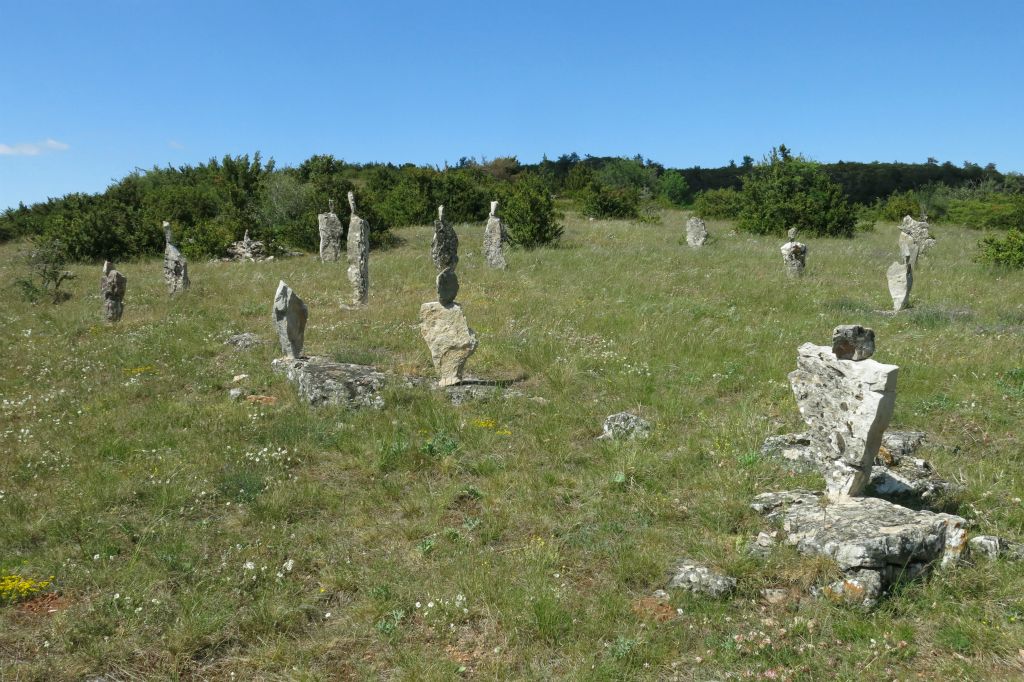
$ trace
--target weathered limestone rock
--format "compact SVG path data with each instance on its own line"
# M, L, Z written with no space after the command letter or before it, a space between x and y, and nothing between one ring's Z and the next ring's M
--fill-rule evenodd
M916 221L909 215L904 217L900 227L899 243L901 262L909 262L911 267L916 269L920 255L935 245L936 241L929 233L929 224L924 221Z
M828 347L805 343L798 350L798 368L788 376L802 416L807 425L811 446L824 462L832 461L825 475L829 498L861 494L869 481L871 469L895 405L895 392L898 367L869 360L856 361L838 359Z
M303 358L280 358L273 361L272 366L275 371L285 374L296 386L300 398L312 406L331 405L340 405L355 409L367 407L377 409L384 407L382 394L388 376L371 366L336 362L324 357Z
M634 414L627 412L622 412L608 416L603 423L603 432L599 439L606 440L622 440L645 439L649 437L651 432L651 426L648 421Z
M858 361L868 359L873 355L875 348L875 335L873 330L859 325L840 325L833 330L832 343L832 352L838 359Z
M436 286L439 302L444 306L448 306L454 303L459 290L459 282L456 274L454 268L446 268L439 273L436 279Z
M433 364L440 377L439 386L451 386L461 382L463 370L466 362L476 349L478 343L474 331L470 329L461 307L457 304L443 305L439 302L429 302L422 305L420 311L420 323L421 333L430 350Z
M484 234L484 253L486 261L489 267L500 269L505 269L507 265L503 250L503 244L508 239L505 227L502 221L496 214L498 202L492 201L489 215Z
M704 245L707 239L708 235L705 222L701 217L693 216L687 220L686 227L687 234L686 236L689 247L698 248Z
M782 245L780 249L783 257L787 275L792 278L801 277L804 271L806 263L807 249L806 245L796 241L797 232L796 228L792 228L788 231L789 241Z
M368 273L369 239L370 226L367 221L359 217L356 212L354 192L349 191L348 198L351 209L351 215L347 237L348 279L352 287L352 300L354 305L360 306L368 304L368 292L369 284Z
M240 350L250 349L263 343L263 340L255 334L250 332L246 332L232 335L225 341L225 345L230 345Z
M921 576L935 565L945 566L961 561L967 546L966 520L958 516L909 509L881 499L845 497L827 502L815 494L804 491L781 492L758 495L750 506L770 519L781 520L786 544L796 547L801 554L827 556L836 561L846 579L825 588L824 594L847 601L859 601L864 606L871 607L882 592L894 584Z
M273 256L268 256L266 247L264 243L260 241L251 239L246 229L243 239L232 243L227 250L229 256L226 260L255 262L266 260L272 260Z
M165 236L165 249L163 265L164 279L170 293L174 294L190 287L190 282L187 270L187 261L177 248L172 243L172 237L170 223L164 220L163 225Z
M301 358L304 342L304 332L308 317L308 309L305 303L284 282L280 281L275 296L273 307L273 314L282 351L289 358Z
M898 312L910 306L910 295L913 283L912 266L910 262L911 256L905 256L903 263L895 262L891 264L887 271L888 288L893 300L893 312Z
M885 434L873 467L869 484L866 489L866 494L901 504L918 506L932 504L946 494L956 490L957 486L941 478L928 461L913 456L925 439L926 433L909 431L890 431Z
M972 558L978 557L992 560L1001 559L1012 561L1024 560L1024 544L1010 541L996 536L986 535L972 537L968 542L970 553Z
M342 223L333 210L333 201L331 201L329 211L325 213L318 214L318 225L320 236L319 254L322 262L337 262L341 256L341 238L343 231Z
M686 559L681 559L673 570L673 575L668 584L668 588L681 588L695 593L704 594L714 597L725 597L735 590L737 583L736 579L714 571L704 566Z
M105 261L103 268L103 274L100 289L103 300L103 311L106 322L118 322L122 317L124 305L123 301L126 290L127 278L121 273L116 270L111 262Z
M444 219L444 205L438 207L438 218L434 224L435 230L431 245L431 257L438 271L455 268L458 262L458 237L455 231Z

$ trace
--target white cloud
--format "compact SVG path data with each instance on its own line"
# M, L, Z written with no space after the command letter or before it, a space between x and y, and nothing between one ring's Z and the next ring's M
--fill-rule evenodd
M49 138L41 142L33 143L20 143L12 145L0 144L0 155L33 156L52 151L64 151L69 149L71 145Z
M173 149L184 149L185 145L176 140L168 140L168 146Z

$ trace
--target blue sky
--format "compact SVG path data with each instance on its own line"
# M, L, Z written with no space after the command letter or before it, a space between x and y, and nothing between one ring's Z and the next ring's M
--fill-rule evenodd
M467 156L517 155L525 163L574 151L599 155L643 155L671 166L718 166L748 154L758 158L779 142L820 161L846 160L995 162L1001 170L1024 171L1024 48L1024 3L1016 2L647 2L257 2L114 0L63 2L0 0L0 208L75 191L97 192L137 167L187 163L258 150L282 164L296 164L314 153L329 153L347 160L443 164Z

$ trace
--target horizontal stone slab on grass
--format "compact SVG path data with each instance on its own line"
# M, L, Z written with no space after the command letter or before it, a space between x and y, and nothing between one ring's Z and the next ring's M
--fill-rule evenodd
M314 356L303 358L280 358L273 361L272 366L275 371L285 374L289 380L296 384L300 398L312 406L331 405L341 405L353 408L381 408L385 405L381 393L389 376L371 366L336 362L327 358Z

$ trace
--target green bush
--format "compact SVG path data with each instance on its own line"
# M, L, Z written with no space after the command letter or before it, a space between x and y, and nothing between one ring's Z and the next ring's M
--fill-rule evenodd
M901 222L904 217L908 215L917 218L921 212L921 207L915 193L910 190L905 192L896 192L892 193L881 207L880 216L885 220L892 222Z
M821 236L836 236L849 237L853 235L856 218L855 210L848 202L841 185L832 181L819 165L800 156L793 157L784 146L772 149L770 155L743 177L743 204L737 224L740 229L759 234L784 235L789 228L795 227L805 234Z
M218 257L224 255L229 245L244 236L245 229L238 221L227 215L221 215L194 225L184 226L178 239L182 253L189 259L199 259L213 256ZM255 240L259 235L249 234Z
M743 196L739 191L729 188L708 190L698 193L694 201L693 209L695 214L704 218L721 219L734 219L738 218L743 206Z
M673 170L669 170L662 174L658 181L658 195L661 200L666 203L673 206L682 206L688 201L690 194L689 187L682 173Z
M640 191L634 187L611 187L594 182L579 193L578 198L581 212L587 216L595 218L637 219L640 214Z
M25 255L25 264L28 270L26 276L16 279L15 284L21 291L24 298L31 302L36 302L46 296L54 303L59 303L70 296L59 289L65 281L76 278L73 272L65 270L69 257L66 245L58 239L45 236L36 236L31 239L29 251Z
M978 229L1024 229L1024 196L1008 194L991 194L983 198L959 199L951 199L948 204L945 217L948 222Z
M508 232L510 243L527 248L532 248L557 242L563 234L563 227L557 222L561 217L554 207L553 199L542 178L531 172L521 173L513 184L504 186L499 194L502 204L501 213Z
M982 239L979 243L980 253L978 257L979 262L1014 268L1024 268L1024 231L1017 229L1011 229L1001 238L992 236Z

